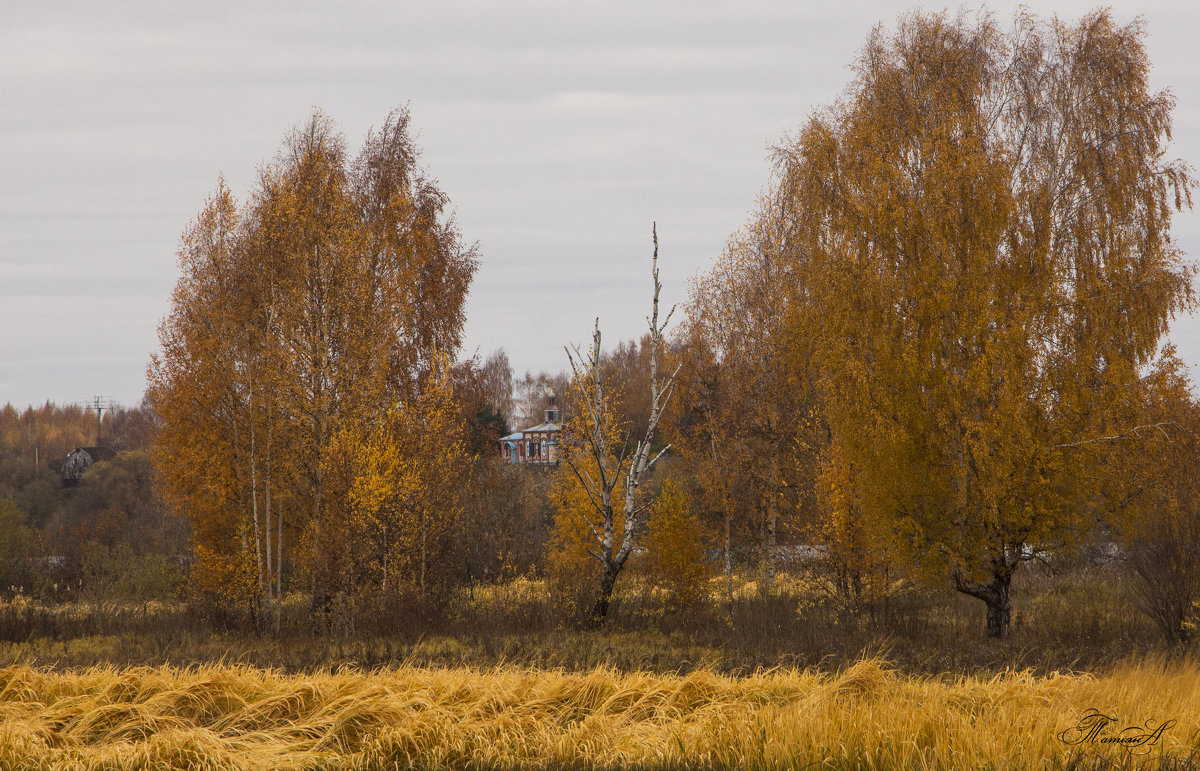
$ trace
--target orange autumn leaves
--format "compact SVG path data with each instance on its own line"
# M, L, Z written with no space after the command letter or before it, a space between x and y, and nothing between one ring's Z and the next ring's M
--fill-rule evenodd
M1125 515L1122 501L1137 488L1123 456L1149 449L1134 427L1162 422L1158 402L1179 404L1188 398L1172 353L1161 346L1169 318L1191 304L1193 272L1169 234L1173 211L1190 204L1191 170L1166 156L1173 99L1150 90L1142 24L1120 26L1103 10L1070 25L1021 13L1007 32L988 15L910 13L892 32L878 27L855 62L855 78L840 101L818 112L777 151L777 174L752 219L693 292L685 377L689 409L678 421L700 499L722 514L726 533L749 524L770 561L776 524L826 547L857 595L885 589L892 568L945 580L987 604L989 634L1008 634L1012 573L1041 550L1061 549Z
M239 205L223 182L181 238L181 276L160 331L161 351L151 362L149 395L165 421L156 456L166 496L193 524L198 589L219 600L250 599L268 616L278 612L284 571L302 570L318 603L349 587L352 577L365 571L383 580L387 574L357 563L377 563L379 529L358 525L400 517L391 501L412 498L409 475L390 477L397 490L380 490L380 474L436 445L453 457L462 443L422 409L448 392L447 363L460 344L466 291L478 261L474 248L463 244L453 221L444 211L448 198L420 170L405 111L393 112L353 159L331 121L319 114L288 136L274 162L264 167L250 199ZM382 549L392 556L400 547L394 541ZM443 474L456 464L434 464Z
M796 215L788 237L799 292L794 293L796 328L813 337L822 409L830 428L821 473L831 517L858 524L852 540L866 544L884 535L915 563L949 575L959 589L986 602L990 635L1005 636L1009 625L1009 585L1016 566L1040 550L1070 544L1098 520L1116 514L1115 495L1100 505L1096 469L1113 470L1112 453L1135 450L1089 439L1119 433L1154 418L1133 406L1180 387L1170 376L1172 357L1159 352L1168 319L1190 301L1190 271L1170 236L1171 213L1188 195L1192 182L1184 165L1164 159L1172 99L1150 91L1141 25L1117 26L1107 12L1096 12L1073 26L1021 16L1008 34L984 14L976 20L918 13L905 17L892 35L877 29L864 48L847 98L812 118L782 155L779 200Z

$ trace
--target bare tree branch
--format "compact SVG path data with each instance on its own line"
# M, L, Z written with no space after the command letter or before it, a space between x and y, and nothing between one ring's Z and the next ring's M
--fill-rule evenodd
M640 484L670 447L665 447L651 458L650 453L660 421L674 392L674 387L681 365L677 365L664 380L659 373L660 358L663 351L663 332L675 309L671 308L663 322L659 324L659 301L661 290L658 269L658 240L656 224L651 230L654 247L652 262L653 292L651 315L647 318L650 334L649 362L651 411L645 432L632 447L628 431L613 459L607 433L614 428L609 403L606 399L601 378L601 335L598 318L595 323L592 345L586 356L579 346L565 347L577 390L585 409L581 429L582 439L577 446L586 450L595 464L599 478L598 484L571 460L567 463L586 492L593 507L601 514L603 534L597 524L588 519L589 528L598 545L598 551L588 550L604 565L600 593L592 614L593 622L600 623L605 618L615 580L635 545L636 530L643 513L652 505L652 501L638 502L637 492ZM613 490L624 479L623 527L619 546L614 550L616 514L613 510Z
M1116 442L1131 436L1140 436L1139 432L1143 430L1158 429L1165 437L1170 438L1165 429L1166 426L1178 426L1174 421L1165 421L1157 423L1138 426L1132 428L1119 434L1108 436L1091 438L1074 442L1054 445L1053 449L1066 449L1075 448L1095 443L1106 442Z

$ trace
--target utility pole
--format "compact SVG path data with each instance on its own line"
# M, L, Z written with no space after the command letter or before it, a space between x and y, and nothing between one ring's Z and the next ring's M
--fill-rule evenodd
M30 441L34 444L35 452L35 461L34 468L35 476L40 462L40 448L39 439L36 428L36 414L31 410L26 413L30 416L28 431Z
M104 410L112 410L112 400L105 401L101 395L93 396L92 405L96 411L97 419L96 446L101 446L101 436L102 414Z

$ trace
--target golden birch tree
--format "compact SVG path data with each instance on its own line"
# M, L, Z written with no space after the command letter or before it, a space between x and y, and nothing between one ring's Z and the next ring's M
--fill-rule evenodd
M1133 407L1139 418L1154 420L1152 429L1138 429L1137 453L1119 452L1126 439L1107 441L1109 457L1101 467L1105 477L1095 480L1108 499L1116 503L1112 512L1097 524L1099 529L1112 533L1123 548L1126 565L1131 569L1134 603L1155 623L1168 642L1186 644L1193 639L1200 610L1200 553L1195 546L1200 542L1200 403L1190 392L1181 370L1158 373L1159 382L1146 401Z
M623 433L616 420L610 419L606 425L603 443L605 453L603 464L591 446L566 440L559 447L560 467L552 478L548 494L554 517L547 548L546 569L551 598L568 618L591 621L603 573L596 570L597 560L603 565L602 554L603 512L597 510L593 497L594 487L587 486L586 480L602 480L619 470L616 455L622 445ZM614 478L611 483L610 511L613 533L624 533L623 478ZM570 436L588 428L580 405L571 404L573 398L565 406L572 416L565 425L565 434ZM606 395L608 416L613 415L612 396Z
M171 313L160 328L160 351L152 360L148 394L164 423L153 451L165 501L192 522L194 559L193 575L197 589L217 599L233 601L253 596L247 523L246 468L240 460L245 434L243 394L239 393L239 372L245 368L243 359L229 341L240 337L237 294L239 219L234 197L222 181L181 239L180 257L181 277L173 293Z
M245 206L238 206L223 183L182 239L180 280L160 330L161 351L151 362L149 395L165 421L156 456L167 497L192 520L200 576L211 585L278 616L285 562L306 565L314 607L324 605L335 592L346 590L347 541L344 536L355 470L337 462L348 457L343 427L378 425L397 405L418 403L438 352L454 353L460 343L466 290L476 266L475 249L463 245L452 219L443 213L449 199L420 171L405 111L395 111L368 137L361 154L352 159L331 121L319 113L287 137L276 159L261 170L258 183Z
M877 28L857 60L855 80L839 104L813 117L783 154L783 177L799 222L791 252L797 268L798 307L804 307L820 345L821 395L841 477L864 516L881 522L915 562L949 576L959 590L985 602L989 636L1009 634L1011 580L1017 565L1086 531L1084 472L1101 462L1113 436L1127 449L1139 420L1118 408L1155 383L1150 375L1170 359L1159 348L1170 317L1191 302L1190 270L1169 234L1172 210L1191 203L1188 167L1165 159L1173 99L1150 91L1141 22L1119 27L1105 10L1071 25L1019 15L1011 32L1002 32L991 18L915 13L903 18L893 34Z

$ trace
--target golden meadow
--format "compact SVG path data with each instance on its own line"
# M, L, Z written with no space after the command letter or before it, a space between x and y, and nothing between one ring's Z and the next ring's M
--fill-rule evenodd
M488 669L401 666L372 673L346 670L322 674L290 674L239 665L116 668L103 666L67 672L15 664L0 671L0 768L227 768L231 769L552 768L670 769L683 768L1192 768L1200 735L1200 669L1194 661L1157 657L1117 666L1102 674L1005 672L989 676L903 676L878 659L865 659L837 673L779 669L732 677L702 668L684 675L628 673L602 668L577 673L502 666ZM1090 738L1077 728L1092 709L1116 719ZM1107 740L1125 729L1125 736L1149 736L1140 746L1126 747Z
M700 613L669 615L638 580L624 585L615 614L604 630L577 629L556 621L541 582L509 581L448 603L441 619L338 636L305 632L302 596L285 616L285 635L264 637L219 628L177 604L43 606L29 599L0 603L0 768L653 768L1200 768L1200 672L1195 649L1162 646L1149 622L1133 608L1123 572L1111 567L1021 575L1014 637L1000 642L983 638L975 602L950 590L897 595L890 614L847 616L818 601L813 587L796 577L783 578L769 598L748 585L739 587L736 624ZM1094 708L1115 719L1095 740L1069 744L1058 740ZM1132 749L1099 740L1131 727L1143 733L1171 722L1156 740Z

